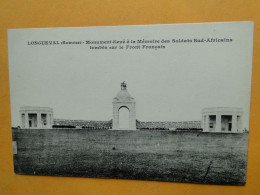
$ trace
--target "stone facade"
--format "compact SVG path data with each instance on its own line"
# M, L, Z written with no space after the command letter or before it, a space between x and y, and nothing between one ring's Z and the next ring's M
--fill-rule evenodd
M243 111L241 108L229 107L218 107L214 108L204 108L202 111L201 116L202 114L201 123L201 127L203 128L203 132L223 132L238 133L242 132L242 121Z
M51 129L53 124L53 109L48 107L37 107L25 106L27 107L22 107L20 108L21 126L19 126L23 129Z
M121 83L121 90L113 100L113 122L112 129L115 130L136 130L136 105L135 101L127 91L126 85L123 81L123 83ZM129 129L120 129L119 124L119 110L124 107L127 108L129 111Z

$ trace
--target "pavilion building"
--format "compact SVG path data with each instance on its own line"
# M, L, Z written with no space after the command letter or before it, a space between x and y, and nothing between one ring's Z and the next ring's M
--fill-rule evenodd
M233 107L215 107L213 108L204 108L201 113L202 116L201 121L201 127L203 128L203 132L223 132L238 133L242 132L242 121L243 111L241 108Z
M53 124L53 109L48 107L38 107L26 106L20 108L21 126L21 128L28 129L51 129Z

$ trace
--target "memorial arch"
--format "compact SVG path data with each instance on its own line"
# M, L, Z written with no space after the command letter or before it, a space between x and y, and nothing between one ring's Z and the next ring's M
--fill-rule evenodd
M121 84L121 89L113 100L113 124L112 129L115 130L136 130L136 105L135 101L127 91L127 87L125 82L124 82L122 83ZM127 108L129 111L129 128L120 128L119 123L119 112L121 108Z

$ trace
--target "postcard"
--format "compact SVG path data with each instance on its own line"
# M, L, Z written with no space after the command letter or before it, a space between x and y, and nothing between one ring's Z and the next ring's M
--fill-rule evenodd
M227 185L245 185L246 181L250 106L254 22L220 22L213 23L117 26L17 29L8 29L8 45L13 145L14 173L28 175L65 176L146 180Z

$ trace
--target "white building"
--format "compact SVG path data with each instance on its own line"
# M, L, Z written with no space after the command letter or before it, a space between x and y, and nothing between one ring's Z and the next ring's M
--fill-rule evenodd
M243 111L241 108L231 107L217 107L213 108L204 108L201 113L202 117L201 122L201 127L203 128L203 132L224 132L237 133L241 133L242 131L242 119Z
M36 107L26 106L20 108L21 125L20 127L24 129L30 128L33 129L48 129L52 128L53 122L53 109L48 107Z

